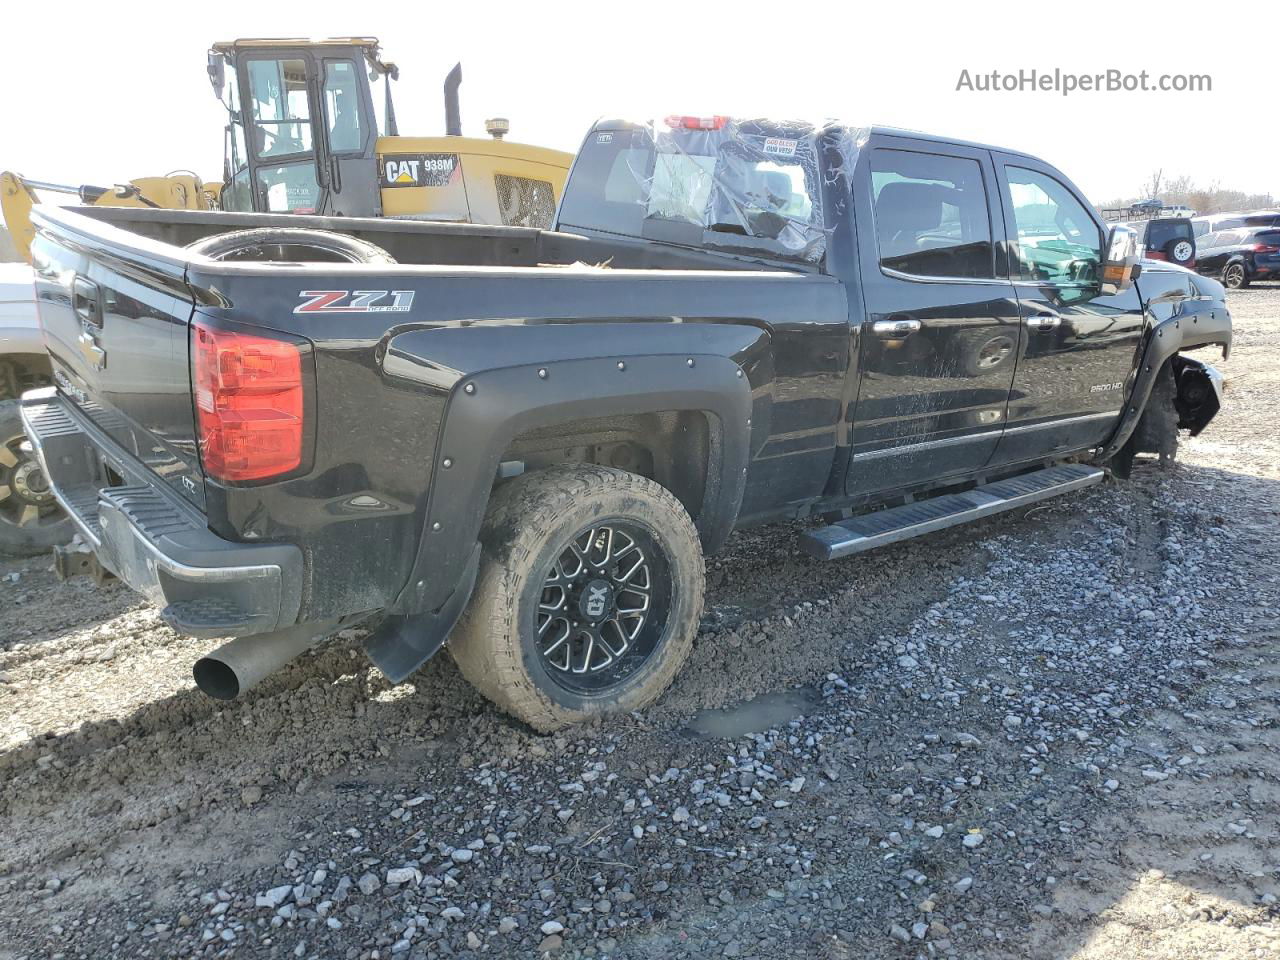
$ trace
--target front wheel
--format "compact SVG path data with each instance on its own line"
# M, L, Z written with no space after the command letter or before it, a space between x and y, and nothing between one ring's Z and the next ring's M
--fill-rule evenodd
M516 478L495 492L481 535L483 557L473 597L448 646L463 675L498 707L544 732L595 717L630 711L650 704L664 691L689 655L703 607L704 569L699 540L691 519L678 500L662 486L640 476L598 465L555 467Z

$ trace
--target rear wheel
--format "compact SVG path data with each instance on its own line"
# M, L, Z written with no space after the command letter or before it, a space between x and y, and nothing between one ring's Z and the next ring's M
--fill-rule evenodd
M32 448L24 433L18 400L0 402L0 554L12 556L31 556L46 552L56 545L70 540L74 532L70 521L55 499Z
M1222 269L1221 281L1227 289L1241 289L1248 286L1249 281L1243 264L1237 261L1229 264Z
M465 677L500 708L540 730L549 731L594 717L630 711L652 703L666 688L689 654L702 610L704 571L699 539L687 512L668 490L642 477L605 466L554 467L515 479L496 491L481 534L483 557L474 595L448 646Z
M187 246L188 251L221 261L323 262L396 265L396 260L385 250L375 244L336 232L302 228L268 227L227 232L204 238Z

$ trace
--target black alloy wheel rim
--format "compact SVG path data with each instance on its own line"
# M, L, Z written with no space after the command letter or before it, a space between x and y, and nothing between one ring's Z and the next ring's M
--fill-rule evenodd
M23 530L31 531L58 522L61 518L59 507L29 442L24 435L20 434L0 442L0 521Z
M1239 264L1229 265L1224 273L1223 281L1225 286L1229 288L1235 289L1240 287L1244 278L1244 272L1243 267Z
M538 658L547 674L555 684L576 695L601 695L628 682L649 662L665 638L673 594L670 560L650 530L634 522L617 519L600 521L574 534L557 554L544 574L533 626Z

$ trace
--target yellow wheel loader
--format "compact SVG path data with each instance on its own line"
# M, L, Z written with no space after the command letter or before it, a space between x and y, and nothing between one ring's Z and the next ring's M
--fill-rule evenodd
M400 137L389 85L400 75L397 65L380 59L378 40L366 36L320 40L250 39L214 44L209 53L208 72L215 91L228 110L221 210L353 216L378 216L543 227L550 225L573 156L569 153L505 141L508 121L496 118L485 123L490 139L462 137L458 101L461 67L455 65L445 82L446 135L441 137Z
M112 206L160 207L174 209L205 210L216 209L221 185L206 183L190 171L178 171L162 177L146 177L110 187L86 185L74 186L29 179L9 171L0 172L0 206L14 244L22 257L29 261L34 231L30 216L32 206L39 202L37 190L77 195L82 204Z
M572 159L572 154L504 140L510 124L500 117L486 121L487 139L462 137L458 95L462 67L455 66L445 81L446 136L432 137L399 136L389 84L400 76L397 65L380 59L377 38L353 37L322 40L246 39L214 44L208 54L208 73L216 94L229 112L224 134L223 184L211 183L184 171L110 187L72 186L29 179L10 172L0 173L0 204L15 246L28 261L34 232L29 213L41 190L77 194L81 203L199 210L413 218L440 221L546 227L551 223Z

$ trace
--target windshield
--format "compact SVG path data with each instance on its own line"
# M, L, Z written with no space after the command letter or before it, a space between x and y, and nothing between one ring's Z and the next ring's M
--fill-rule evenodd
M820 263L825 253L829 225L824 217L819 152L825 141L812 123L672 117L652 125L601 125L589 136L576 161L560 215L561 227L583 229Z

